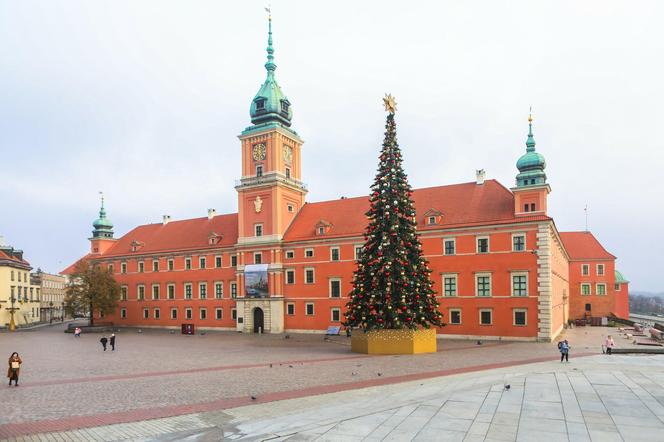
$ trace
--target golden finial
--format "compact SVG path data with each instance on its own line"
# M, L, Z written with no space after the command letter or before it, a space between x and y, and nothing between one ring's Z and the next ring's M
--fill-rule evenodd
M268 14L269 21L271 21L271 4L268 5L268 6L264 8L265 10Z
M385 109L388 113L393 114L396 112L396 104L397 104L394 97L390 94L386 94L383 100L385 108Z
M531 123L532 123L533 120L532 115L532 106L530 106L529 113L528 122Z

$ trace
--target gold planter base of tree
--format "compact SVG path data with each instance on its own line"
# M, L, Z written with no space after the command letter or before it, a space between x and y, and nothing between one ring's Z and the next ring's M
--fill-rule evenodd
M436 330L434 327L429 329L393 329L373 330L366 333L360 330L354 331L351 340L351 350L356 353L371 354L409 354L432 353L437 352Z

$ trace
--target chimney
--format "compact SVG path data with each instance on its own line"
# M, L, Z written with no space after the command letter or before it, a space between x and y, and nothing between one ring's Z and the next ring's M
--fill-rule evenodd
M216 210L212 208L211 208L209 209L208 210L208 219L211 219L216 216Z
M476 170L476 184L479 185L483 185L485 180L485 170L483 169L478 169L480 170Z
M165 225L169 223L171 219L171 216L169 215L163 215L163 225Z

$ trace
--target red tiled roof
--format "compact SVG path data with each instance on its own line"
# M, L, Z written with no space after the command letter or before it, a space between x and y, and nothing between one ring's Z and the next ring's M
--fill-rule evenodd
M120 238L102 257L149 253L180 250L214 248L234 245L237 241L238 233L238 215L234 213L214 216L211 220L207 217L176 221L171 221L166 224L151 224L138 226ZM215 233L221 236L220 240L214 245L209 244L210 233ZM132 252L132 244L135 240L142 245L136 252Z
M70 275L75 272L74 271L76 267L80 262L85 261L94 256L95 255L89 254L87 254L81 258L77 260L69 266L60 272L61 275Z
M10 252L6 250L0 249L0 261L4 260L5 261L9 261L8 265L9 264L13 264L18 265L25 267L26 266L30 266L29 262L24 259L20 259L16 256ZM9 250L14 250L10 248Z
M543 214L516 218L514 214L514 198L511 192L495 180L488 180L482 185L477 185L475 182L413 190L413 198L417 214L418 231L422 232L431 229L490 224L499 224L537 220L546 220L551 219ZM332 225L324 237L362 235L368 221L365 214L369 208L368 197L357 197L314 203L307 203L302 208L286 233L284 240L291 241L316 238L315 224L323 218ZM440 223L435 225L425 225L423 217L431 208L443 213Z
M580 232L560 232L560 236L571 260L586 259L616 259L616 257L607 251L595 237L592 233L585 231Z

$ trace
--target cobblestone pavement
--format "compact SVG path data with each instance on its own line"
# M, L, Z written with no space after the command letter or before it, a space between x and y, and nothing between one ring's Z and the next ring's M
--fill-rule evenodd
M3 412L0 416L0 437L17 436L138 421L222 410L252 404L411 380L556 358L555 344L506 342L440 341L439 353L419 356L362 356L351 353L345 336L325 340L319 335L293 335L291 339L268 335L258 336L233 333L209 333L203 336L183 336L162 331L121 330L116 351L102 352L98 334L83 335L80 339L62 332L62 326L12 334L0 333L0 355L18 351L24 360L19 388L2 387ZM582 332L572 329L570 338L575 353L598 352L602 332L597 328ZM188 431L186 424L171 427ZM144 423L155 430L154 420ZM219 422L214 421L208 426L215 427Z

